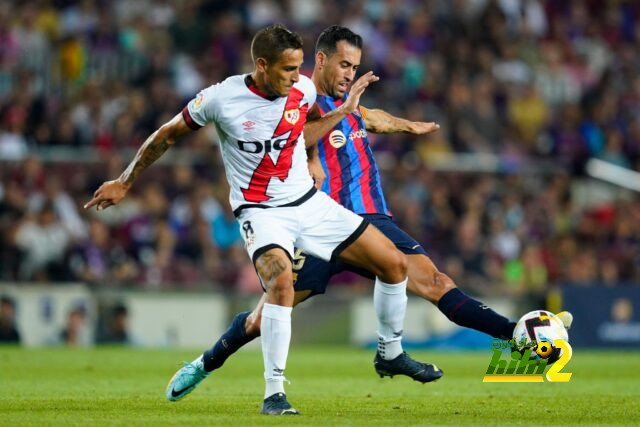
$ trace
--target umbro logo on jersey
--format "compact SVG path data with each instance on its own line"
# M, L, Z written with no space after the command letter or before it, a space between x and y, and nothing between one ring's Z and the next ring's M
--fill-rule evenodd
M254 130L255 122L249 120L242 123L243 127L245 131L250 131Z

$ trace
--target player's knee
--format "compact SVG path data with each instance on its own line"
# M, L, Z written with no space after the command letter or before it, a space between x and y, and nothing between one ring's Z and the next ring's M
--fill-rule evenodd
M385 257L385 264L382 271L381 280L382 280L388 283L398 283L404 280L407 276L408 261L405 254L396 249L392 250Z
M288 305L293 301L295 292L293 285L293 279L292 272L290 267L283 270L281 264L275 265L275 264L267 267L268 272L265 275L261 274L261 277L265 286L271 302L281 305Z
M410 275L409 282L409 290L416 295L433 303L437 304L444 294L448 292L456 286L452 279L445 274L440 272L433 264L430 264L430 268L414 269Z
M434 284L432 294L430 299L437 303L442 297L444 295L452 289L457 287L452 279L447 275L436 270Z
M267 291L274 294L285 296L293 298L294 292L293 283L293 279L291 271L285 270L268 282Z
M253 312L245 319L245 331L248 337L256 337L261 335L261 313Z
M256 259L256 269L261 279L268 289L279 290L283 290L289 288L292 290L292 274L290 262L283 253L272 252L266 252Z

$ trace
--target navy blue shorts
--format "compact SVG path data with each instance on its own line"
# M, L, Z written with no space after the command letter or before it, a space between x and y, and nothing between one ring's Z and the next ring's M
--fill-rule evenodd
M295 291L311 290L311 296L325 293L329 281L332 276L345 271L350 271L365 277L373 279L374 275L366 270L355 267L338 260L331 262L327 262L307 254L298 248L295 252L293 264L294 287ZM423 247L396 224L391 217L381 214L363 214L362 217L377 228L388 238L392 241L399 250L408 255L420 254L427 255Z

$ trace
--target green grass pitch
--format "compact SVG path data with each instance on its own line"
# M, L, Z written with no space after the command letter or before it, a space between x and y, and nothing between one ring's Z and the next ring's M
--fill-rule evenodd
M240 351L184 400L174 403L164 400L164 388L182 360L193 360L197 351L151 351L122 348L104 348L92 350L49 348L30 350L0 346L0 425L243 425L293 424L298 425L403 425L450 424L496 425L513 424L536 425L640 424L640 353L575 351L565 371L574 373L570 383L506 384L481 383L491 356L491 351L469 353L411 352L418 359L433 361L444 370L445 376L436 383L423 385L401 377L379 379L372 370L373 351L339 347L294 347L289 354L287 376L292 382L286 386L289 399L303 414L298 417L267 417L259 414L263 390L261 353L257 350Z

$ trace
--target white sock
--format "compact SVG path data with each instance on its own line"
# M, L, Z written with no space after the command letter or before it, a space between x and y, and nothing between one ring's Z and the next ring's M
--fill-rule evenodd
M284 374L290 341L291 335L291 314L292 308L288 307L265 303L262 311L261 334L262 348L264 361L265 371L264 375L266 383L265 398L277 393L284 393L284 389L283 384L285 380Z
M378 351L383 359L387 360L391 360L403 353L401 342L407 302L406 289L407 279L397 284L386 284L376 277L374 291L374 303L375 309L378 319Z

